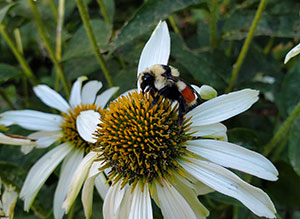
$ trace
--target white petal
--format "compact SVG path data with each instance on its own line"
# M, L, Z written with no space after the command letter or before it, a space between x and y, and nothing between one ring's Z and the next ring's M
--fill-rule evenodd
M289 51L285 58L284 63L285 64L292 58L300 53L300 42L299 44L295 46L292 50Z
M60 126L62 122L62 118L60 115L56 115L48 113L45 113L33 110L17 110L13 111L7 111L1 114L0 123L1 124L7 126L15 124L20 126L26 129L33 130L53 131L60 130Z
M77 168L75 172L72 177L68 192L62 207L67 210L65 211L68 213L80 190L82 185L88 174L90 168L93 162L97 157L97 153L95 152L89 152L83 159Z
M81 76L83 77L79 77L73 85L71 91L70 98L69 102L72 107L76 107L77 105L81 104L81 90L82 82L88 79L87 78L86 76L85 76Z
M20 197L24 199L24 210L28 211L35 197L42 186L47 179L54 170L58 165L72 149L72 147L67 143L65 143L60 145L55 147L55 148L48 152L42 157L38 160L30 170L26 178L20 193Z
M193 122L190 127L190 130L186 133L190 133L192 136L199 137L204 137L216 139L218 140L227 141L227 133L226 135L227 130L226 126L221 123L217 123L208 125L200 126L193 126Z
M82 195L81 199L84 209L85 218L90 218L92 213L92 209L93 197L94 186L96 175L87 178L84 184L82 191Z
M0 133L0 142L1 144L18 145L35 145L35 143L30 139L22 138L12 137L5 135L2 133Z
M63 162L57 187L56 188L54 196L53 205L53 212L56 219L60 219L63 217L64 213L64 209L62 208L62 204L67 193L69 187L70 181L73 175L73 174L81 161L83 157L83 151L77 150L73 150L72 152L67 155Z
M129 216L128 218L131 219L151 219L153 218L151 201L149 191L148 185L146 184L145 183L143 190L139 185L137 186L136 186L132 194L132 201ZM131 193L130 189L127 191Z
M213 140L193 140L187 142L188 146L188 150L208 160L220 165L238 170L264 179L273 181L277 180L278 172L272 163L266 158L260 154L237 145L230 143L221 141Z
M172 184L175 188L183 197L188 203L194 212L198 219L208 217L209 213L209 211L204 207L206 206L202 205L198 199L197 194L197 188L195 188L195 185L190 182L190 181L183 177L178 174L173 174L174 180L171 181Z
M104 200L107 193L110 187L108 183L106 183L107 180L103 172L101 173L96 177L95 181L95 185L98 192L102 199Z
M115 184L115 185L110 187L106 196L105 197L103 207L103 217L107 219L115 219L119 218L118 215L119 217L118 213L121 202L124 196L125 190L126 189L121 189L121 179L120 181Z
M39 86L35 86L33 89L35 93L43 103L62 112L67 112L70 107L66 100L58 93L56 91L45 85L37 85Z
M86 141L93 143L94 143L98 140L96 140L94 135L97 130L97 126L100 122L100 115L99 113L94 111L95 110L87 110L85 111L81 111L76 120L76 127L81 138L82 138Z
M200 126L195 126L193 122L190 127L191 129L186 133L191 133L193 137L194 136L209 136L213 134L223 132L227 132L227 127L221 123L217 123L208 125Z
M240 201L255 214L261 217L275 218L276 211L274 206L268 195L260 189L253 186L245 182L228 170L218 165L208 162L194 159L190 158L191 162L181 161L182 167L196 177L200 181L204 183L217 191L221 193L235 198Z
M163 186L159 185L161 184L156 183L157 195L159 200L159 204L164 218L169 219L177 219L187 218L191 219L196 218L196 216L192 209L187 202L174 187L170 185L163 180L162 181Z
M97 97L95 103L95 105L102 108L103 109L109 100L119 89L119 87L114 87L110 88L106 90L99 95Z
M258 100L258 96L259 92L257 90L245 89L243 90L234 92L227 94L222 95L207 101L198 106L186 114L186 118L192 117L192 121L194 126L198 126L207 125L220 122L232 117L245 111L250 108L252 104L253 104Z
M92 81L90 81L85 84L82 89L82 93L81 97L82 101L80 101L84 104L93 104L95 100L96 96L96 95L98 92L102 87L102 82L94 80Z
M22 145L21 147L21 151L23 154L27 154L31 152L34 148L34 146L26 145Z
M37 144L37 148L45 148L51 145L55 142L59 140L58 139L62 137L62 132L60 131L38 131L40 132L35 132L29 135L28 138L34 139L36 140L35 143Z
M158 64L162 64L167 65L170 53L170 37L168 27L166 22L165 21L161 22L161 20L153 32L150 38L143 49L143 50L140 57L138 67L138 74L144 71L153 65Z
M1 218L5 219L12 218L13 218L14 214L14 211L18 196L18 194L16 191L14 186L10 185L5 185L5 187L4 191L2 195L2 199L0 202L0 204L2 200L2 206L0 206L1 207L1 211L3 210L5 214L6 217L3 216L5 215L1 215ZM1 188L1 183L0 186Z
M201 97L202 99L207 100L215 98L217 95L217 91L212 87L207 85L203 85L200 87L199 87L195 85L191 85Z

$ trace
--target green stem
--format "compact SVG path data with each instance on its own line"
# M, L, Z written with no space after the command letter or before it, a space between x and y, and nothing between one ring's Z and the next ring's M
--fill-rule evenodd
M271 159L272 162L276 162L281 153L284 149L289 139L290 135L289 136L290 132L289 132L284 136L283 140L281 140L280 144L279 144L272 156Z
M254 35L255 30L259 21L263 11L267 3L267 0L261 0L257 10L255 16L253 20L249 31L247 36L240 53L238 58L233 68L233 69L229 85L226 91L228 93L232 90L236 80L241 67L249 48L251 42Z
M0 88L0 94L1 96L10 108L11 109L13 110L16 109L11 101L9 97L6 93L4 89L1 87Z
M32 0L28 0L29 4L31 7L34 17L35 20L37 24L39 33L43 42L44 43L49 55L49 56L53 63L56 69L56 72L59 76L63 84L65 91L68 97L70 94L69 87L66 79L61 66L56 58L55 54L52 48L51 47L46 35L46 31L44 29L44 25L41 18L40 13L39 13L35 4L37 4Z
M271 37L270 38L270 39L264 49L264 54L267 54L265 55L269 54L270 50L271 50L275 40L275 37L273 36Z
M21 66L26 76L29 80L32 85L35 86L37 83L37 81L32 71L26 61L24 57L18 50L13 41L8 34L4 25L2 23L0 26L0 31L3 37L7 43L17 59Z
M293 110L292 112L279 129L275 134L268 144L266 146L263 154L265 155L263 156L268 156L279 142L286 134L293 123L298 117L300 114L300 101Z
M14 31L14 34L17 48L20 53L23 54L23 48L22 44L21 35L19 29L20 28L16 28Z
M56 20L58 20L58 13L55 2L53 1L55 0L48 0L50 7Z
M64 20L65 1L66 0L59 0L58 11L58 15L56 33L56 58L59 62L61 60L62 48L62 31ZM56 74L55 81L55 86L54 84L55 90L59 90L59 76L60 75Z
M105 61L100 52L100 48L98 46L89 21L89 18L87 6L84 4L83 0L76 0L76 3L80 13L81 18L85 27L87 33L92 46L97 59L103 72L108 83L111 88L113 85L112 80L110 75L106 64Z
M168 18L171 25L173 29L176 34L180 35L180 33L179 29L176 24L176 23L174 18L171 14Z
M57 60L59 60L61 59L62 47L62 30L64 19L65 1L66 0L59 0L58 13L58 19L56 33L56 56Z
M110 25L111 25L111 22L108 15L104 4L102 0L97 0L97 2L100 8L100 10L103 16L106 23Z
M210 0L209 2L208 0L210 11L210 44L212 48L216 48L217 44L217 28L218 10L218 0Z

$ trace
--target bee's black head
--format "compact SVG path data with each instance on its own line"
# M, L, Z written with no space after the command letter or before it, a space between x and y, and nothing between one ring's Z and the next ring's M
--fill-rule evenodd
M141 77L140 85L143 92L144 92L147 87L147 90L146 91L153 89L154 89L154 83L155 79L154 75L151 74L147 72L145 72Z

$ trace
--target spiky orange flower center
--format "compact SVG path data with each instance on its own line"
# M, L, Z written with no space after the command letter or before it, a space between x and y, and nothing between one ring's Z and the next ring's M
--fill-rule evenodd
M63 135L60 139L61 142L69 142L74 148L78 149L83 150L87 153L94 147L94 144L88 142L81 138L77 130L76 124L76 120L80 113L80 112L88 110L93 110L98 113L101 114L103 110L99 107L98 107L94 104L82 104L70 109L69 109L67 113L62 113L63 118L64 116L64 121L62 125L61 126Z
M96 144L98 148L100 159L104 160L106 165L102 169L110 167L112 169L107 177L115 183L122 178L123 186L127 183L134 184L141 180L145 182L151 182L155 179L159 179L168 175L179 167L178 160L186 153L185 149L186 141L191 138L186 132L188 125L186 120L182 125L178 125L178 113L177 106L172 108L172 103L166 99L161 98L156 105L152 105L153 98L148 94L143 95L142 93L134 92L126 96L120 97L109 105L107 109L103 111L98 131L98 140Z

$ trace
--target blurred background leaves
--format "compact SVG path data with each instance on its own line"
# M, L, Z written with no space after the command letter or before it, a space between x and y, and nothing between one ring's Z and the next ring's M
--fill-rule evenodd
M47 110L33 94L32 87L34 83L42 83L51 86L67 97L68 93L63 84L61 76L57 73L59 67L66 78L67 88L79 76L85 75L94 80L101 80L106 88L110 86L99 64L99 59L95 55L95 46L98 50L105 63L114 86L120 86L119 94L136 86L136 75L138 59L144 45L159 20L166 19L171 33L171 55L169 63L179 69L183 78L190 83L211 85L217 89L219 94L225 93L238 57L255 15L260 1L256 0L144 0L83 0L85 7L88 11L89 20L96 43L92 45L83 23L75 0L64 0L63 9L59 7L61 0L0 0L0 21L1 25L0 50L0 100L1 112L11 109L22 109L26 108ZM267 155L274 163L280 173L278 182L267 182L238 173L240 176L265 190L274 202L278 212L278 218L300 218L300 120L295 109L300 100L300 57L293 58L285 66L283 62L285 54L300 41L300 2L296 0L268 0L257 25L250 45L234 84L233 91L247 87L260 90L260 100L248 111L226 122L230 141ZM19 191L27 173L31 166L42 154L44 150L35 150L26 156L22 154L19 147L0 145L0 177L4 183L13 185ZM210 211L210 218L257 218L237 201L219 194L213 193L199 198ZM15 211L15 218L53 218L52 210L52 199L59 172L52 174L43 187L29 213L23 212L23 202L18 199ZM102 199L95 193L92 218L101 218ZM83 210L78 200L67 218L84 218ZM42 30L45 38L41 36L30 2L35 6L41 18ZM24 130L14 126L2 132L9 133L29 134ZM294 111L294 116L278 138L274 139L284 123ZM155 207L155 218L161 218L160 210ZM4 35L6 34L16 49L15 53ZM25 63L16 58L17 53ZM55 57L51 57L49 49L54 53ZM49 42L49 48L45 44L45 39ZM61 30L56 27L62 22ZM58 61L56 66L53 60Z

